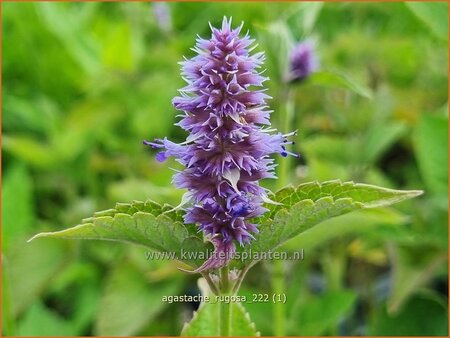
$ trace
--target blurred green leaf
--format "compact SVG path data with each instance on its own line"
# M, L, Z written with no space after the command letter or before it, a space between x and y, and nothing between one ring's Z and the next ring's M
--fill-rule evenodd
M24 235L28 234L35 220L33 200L33 182L27 169L23 164L16 164L10 167L3 179L2 192L2 244L3 252L7 252L13 242L19 238L23 238Z
M303 29L304 35L307 36L311 33L324 4L324 2L317 2L305 1L300 4L302 9L300 17L298 18L301 22Z
M42 2L34 4L38 13L42 16L42 21L47 27L61 43L70 54L76 62L78 62L88 74L92 74L98 71L100 66L98 52L98 47L92 38L87 34L84 26L85 21L81 19L90 17L84 15L83 11L72 11L67 7L74 4L65 4L61 3L55 4ZM82 7L96 6L92 3Z
M434 297L430 297L426 295L418 295L407 302L401 312L396 314L389 314L386 310L384 304L378 310L373 317L373 321L370 326L369 336L376 336L448 336L448 309L445 305L445 302L438 302Z
M372 164L395 142L407 131L406 125L403 123L391 123L387 124L383 124L377 125L369 129L369 130L364 137L364 140L361 145L361 162L366 164L368 163Z
M128 24L119 22L111 29L108 21L103 32L101 41L103 44L102 56L103 62L106 66L111 68L129 72L133 70L135 66L135 57L133 53L131 31Z
M431 191L437 194L448 195L448 117L429 115L425 114L421 116L414 137L416 154L419 166L423 179Z
M320 135L315 135L306 139L301 142L301 146L304 151L303 151L308 158L320 159L322 161L330 161L338 163L348 164L352 155L355 151L348 139L343 136L322 134Z
M295 42L291 32L286 22L280 20L271 23L266 27L261 26L261 32L259 41L263 42L265 47L265 52L267 55L267 67L275 76L272 78L276 81L283 81L284 78L288 70L289 64L289 55L294 46Z
M95 329L96 334L102 336L128 336L137 335L167 304L162 301L162 296L177 294L180 288L180 279L175 279L165 280L160 283L150 283L144 277L143 273L125 262L117 266L108 277L103 295L99 306Z
M346 75L342 73L333 72L329 71L317 71L308 78L307 83L314 85L343 89L348 90L354 93L369 99L373 98L372 97L372 93L370 89L358 83Z
M3 256L3 271L2 278L9 280L10 296L13 316L17 316L25 310L30 303L31 303L44 292L49 282L71 262L70 257L67 252L65 243L57 242L48 243L38 242L27 244L24 241L21 246L16 246L8 254Z
M144 179L135 179L131 178L123 181L116 182L110 185L108 190L108 194L111 200L127 200L136 199L138 200L147 198L150 194L154 200L158 201L167 200L167 197L172 196L177 196L179 201L181 196L181 191L175 191L171 187L167 186L158 186L148 180Z
M74 312L72 322L75 328L78 336L82 334L89 328L92 323L92 318L95 318L99 312L100 291L96 284L91 283L85 284L79 289L74 306Z
M336 292L330 292L313 298L308 300L301 309L298 317L290 318L291 325L290 330L291 334L299 334L303 336L319 336L324 335L329 328L337 323L344 318L350 311L354 305L357 298L356 293L351 291L340 291Z
M434 1L427 2L421 1L423 2L405 2L405 5L426 25L430 28L433 33L440 38L447 41L448 39L448 3L444 2L432 2Z
M49 309L39 302L35 302L28 310L25 314L19 325L19 336L76 336L78 333L70 321L64 319L60 316Z
M390 314L397 314L411 295L419 288L427 284L433 277L435 273L447 259L447 252L426 244L421 244L416 242L408 245L390 245L390 253L392 257L393 273L393 284L388 302L388 310Z
M193 319L182 328L181 336L219 336L219 328L220 316L219 312L220 306L220 302L202 303L199 309L194 315ZM250 319L249 315L240 303L233 302L230 303L231 309L231 323L232 321L231 332L231 336L257 336L259 335Z
M50 146L44 142L40 142L27 136L9 136L5 135L2 139L2 143L3 149L24 162L40 168L46 168L55 166L58 163L58 159Z
M3 105L3 118L2 122L4 130L23 130L49 134L55 126L55 122L57 118L55 102L45 96L39 97L32 100L10 93L3 93L4 100Z
M406 223L407 217L394 209L383 208L379 209L364 209L330 219L323 222L303 233L289 240L283 247L288 250L311 249L328 241L334 238L341 238L349 235L364 234L370 237L372 232L379 231L377 229L396 226Z

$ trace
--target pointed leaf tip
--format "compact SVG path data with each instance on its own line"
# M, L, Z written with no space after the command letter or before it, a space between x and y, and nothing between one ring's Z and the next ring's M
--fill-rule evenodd
M203 236L197 232L196 227L184 224L179 211L168 205L162 206L150 200L145 202L135 201L131 203L118 203L115 208L95 213L93 217L85 219L82 223L71 228L53 232L44 232L37 234L28 240L28 242L40 237L47 237L69 239L105 240L131 243L141 245L150 249L175 255L174 259L179 259L195 269L202 265L203 261L194 255L187 255L191 252L200 252L205 254L210 248L211 244L203 242ZM184 256L183 252L188 253Z
M423 194L423 190L395 190L362 183L344 182L334 180L320 183L316 181L302 184L297 187L289 186L277 191L272 198L277 204L266 204L265 207L270 210L260 219L259 233L251 244L242 249L248 253L248 258L253 256L249 253L262 252L267 252L276 248L292 238L328 219L362 209L385 207ZM257 261L250 259L245 262L232 262L240 267L253 265Z

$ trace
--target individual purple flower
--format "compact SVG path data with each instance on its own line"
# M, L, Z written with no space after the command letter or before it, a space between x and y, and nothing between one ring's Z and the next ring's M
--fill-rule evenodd
M318 62L315 51L315 45L310 41L304 41L296 45L292 51L290 57L290 67L289 72L287 77L287 81L292 82L301 81L305 79L318 68Z
M247 35L239 37L242 25L235 29L231 29L231 20L224 18L220 29L211 27L213 36L208 40L198 37L194 50L197 55L182 62L182 75L187 85L179 90L180 96L174 98L173 105L182 112L181 120L176 124L190 133L185 142L178 144L171 142L166 138L144 143L160 150L156 157L161 162L171 155L184 166L184 170L176 173L173 178L173 182L177 188L187 189L191 204L187 209L184 219L186 223L197 223L200 230L213 242L216 254L227 253L227 259L211 258L196 271L217 268L226 264L235 249L235 241L241 245L248 244L258 232L258 224L252 220L266 212L263 203L269 201L267 190L259 185L260 180L266 178L275 178L274 172L275 164L269 155L278 153L284 156L290 155L299 156L287 150L286 146L294 143L287 139L296 133L281 134L270 128L269 116L271 112L265 102L269 97L262 85L267 79L260 70L264 60L264 53L250 53L254 41Z

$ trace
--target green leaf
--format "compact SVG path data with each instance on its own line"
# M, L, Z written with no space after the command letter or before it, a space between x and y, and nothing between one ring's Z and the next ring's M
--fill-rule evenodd
M181 334L183 336L219 336L219 310L220 302L210 302L208 303L202 303L198 311L194 313L193 319L187 324L184 327ZM241 304L233 302L229 305L231 305L232 316L231 321L231 336L259 336L259 334L256 330L254 325L251 321L249 315Z
M393 268L393 279L391 291L388 302L388 310L390 314L397 314L402 308L411 295L419 288L425 285L435 277L436 271L444 265L447 258L447 251L436 248L426 244L416 243L412 245L405 245L391 246L390 251Z
M182 213L168 205L162 206L150 200L146 202L136 201L130 204L122 203L117 203L115 208L98 212L92 217L83 220L80 225L61 231L36 234L30 241L36 238L43 237L74 239L104 240L126 242L142 245L154 250L162 252L175 253L176 257L194 267L200 266L203 260L193 257L189 257L189 253L204 253L204 258L207 251L212 249L212 244L204 243L195 225L183 225ZM183 252L187 254L183 260Z
M246 310L250 316L253 322L262 336L269 336L273 335L273 323L267 320L267 314L273 312L273 303L269 302L258 302L246 301L245 306ZM246 297L247 300L253 299L255 294L262 293L266 293L267 290L255 289L255 285L247 285L251 283L243 283L238 292L240 296ZM287 292L287 298L289 295ZM289 305L288 303L285 305Z
M358 83L344 74L336 72L326 71L319 71L312 74L307 80L309 84L342 89L348 90L354 93L367 98L370 99L372 98L372 93L370 89Z
M295 44L295 42L289 27L286 22L282 20L279 20L269 24L266 28L265 26L258 27L261 31L258 41L264 44L267 55L267 67L272 73L275 81L281 81L284 77L289 68L289 59L288 57Z
M128 263L122 263L113 270L111 275L107 278L105 290L100 302L95 330L96 335L103 336L128 336L137 335L167 304L162 301L162 297L166 295L177 294L180 290L180 279L172 279L157 283L150 283L142 272Z
M324 3L322 2L317 2L308 1L301 3L301 7L302 11L301 11L299 20L301 20L301 24L303 29L304 35L310 35L313 29L323 7Z
M332 292L316 297L304 304L300 311L298 318L290 318L291 328L291 333L299 334L303 336L317 336L324 335L329 328L345 317L352 308L357 298L355 292L349 291L340 291L338 292Z
M88 33L84 29L86 24L83 17L83 11L71 11L67 4L60 4L56 5L47 3L34 3L36 10L42 18L42 22L53 35L60 41L62 45L76 62L90 75L95 73L100 69L100 64L98 46ZM89 4L94 7L96 4ZM89 6L83 6L85 8Z
M38 141L27 136L5 136L3 138L3 148L15 157L34 166L41 168L45 168L55 166L58 160L51 146L45 143L39 143Z
M421 174L428 188L433 192L438 194L447 195L448 181L448 117L428 115L428 114L422 115L416 130L415 141L416 154Z
M407 217L399 212L389 208L382 208L380 209L366 209L358 210L348 214L329 219L288 241L282 248L290 250L297 250L301 249L308 250L325 242L334 238L357 234L370 234L379 229L393 228L406 222Z
M8 250L13 241L27 234L35 220L32 196L33 182L24 165L13 165L7 172L4 178L4 182L2 188L3 203L2 204L2 242L4 252Z
M448 336L448 309L446 305L447 301L436 299L438 297L431 297L427 294L420 294L409 300L402 311L394 315L390 314L386 311L385 304L376 311L372 323L370 323L368 335L373 336Z
M19 324L19 336L58 336L62 335L67 336L73 336L79 334L72 323L66 320L56 313L47 308L39 302L30 307Z
M290 186L278 191L271 199L280 204L268 206L269 210L260 221L259 233L251 244L237 250L245 251L250 260L246 262L252 264L252 257L257 252L265 252L275 249L290 239L318 224L330 218L348 213L359 209L383 207L420 195L423 191L405 191L388 189L366 184L350 182L343 182L336 180L322 183L314 182L302 184L296 188ZM243 263L244 259L239 263Z
M369 129L362 143L361 154L361 159L360 159L363 164L373 164L383 153L385 151L405 133L407 129L405 123L397 123L391 122L388 124L382 124L376 125Z
M44 291L50 280L63 270L71 261L67 251L66 243L52 241L47 243L43 242L37 242L27 245L17 246L3 257L3 272L2 276L3 282L7 281L9 292L7 296L11 301L11 313L16 317L19 315ZM2 298L5 298L4 294Z
M356 184L352 182L329 181L321 184L316 182L303 184L296 188L292 187L285 188L276 193L273 199L279 204L273 205L268 205L269 212L259 220L260 226L260 231L251 245L236 249L246 251L250 258L252 252L266 252L274 249L292 238L325 220L356 210L364 208L372 208L385 206L420 195L422 191L402 191L383 188L365 184ZM167 205L163 206L151 201L128 204L117 204L115 208L98 212L93 217L86 219L79 226L56 232L38 234L32 238L45 237L77 239L95 239L128 242L143 245L157 251L175 253L176 257L194 267L198 267L207 256L207 252L212 249L212 244L205 244L197 232L197 226L193 224L186 225L182 223L182 213ZM188 254L197 253L196 259L188 256L182 257L182 251Z
M444 2L405 2L405 4L412 12L416 16L426 25L430 28L430 29L435 35L443 40L448 41L448 3Z

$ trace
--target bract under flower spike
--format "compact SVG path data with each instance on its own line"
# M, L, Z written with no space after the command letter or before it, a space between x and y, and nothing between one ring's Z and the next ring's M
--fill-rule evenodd
M299 156L286 150L286 145L293 144L287 139L295 133L286 134L274 133L275 129L270 129L269 111L265 101L269 96L264 93L263 83L268 79L259 71L265 58L263 53L251 54L253 40L247 35L240 37L242 25L235 29L231 29L231 19L224 18L220 29L211 27L212 31L211 39L207 40L199 37L194 50L197 55L182 62L182 74L187 84L173 101L174 107L184 113L177 125L190 133L185 143L178 144L171 142L166 138L144 143L161 150L156 156L161 162L171 155L186 168L175 174L173 180L176 187L187 189L192 199L192 204L187 209L184 219L186 223L197 223L200 230L214 243L216 253L225 252L229 258L235 249L235 242L244 245L250 242L258 231L257 224L251 220L262 215L266 210L262 205L268 198L266 190L259 185L260 180L266 178L274 178L274 160L268 156L274 153ZM198 271L224 266L229 259L218 259L214 254Z

